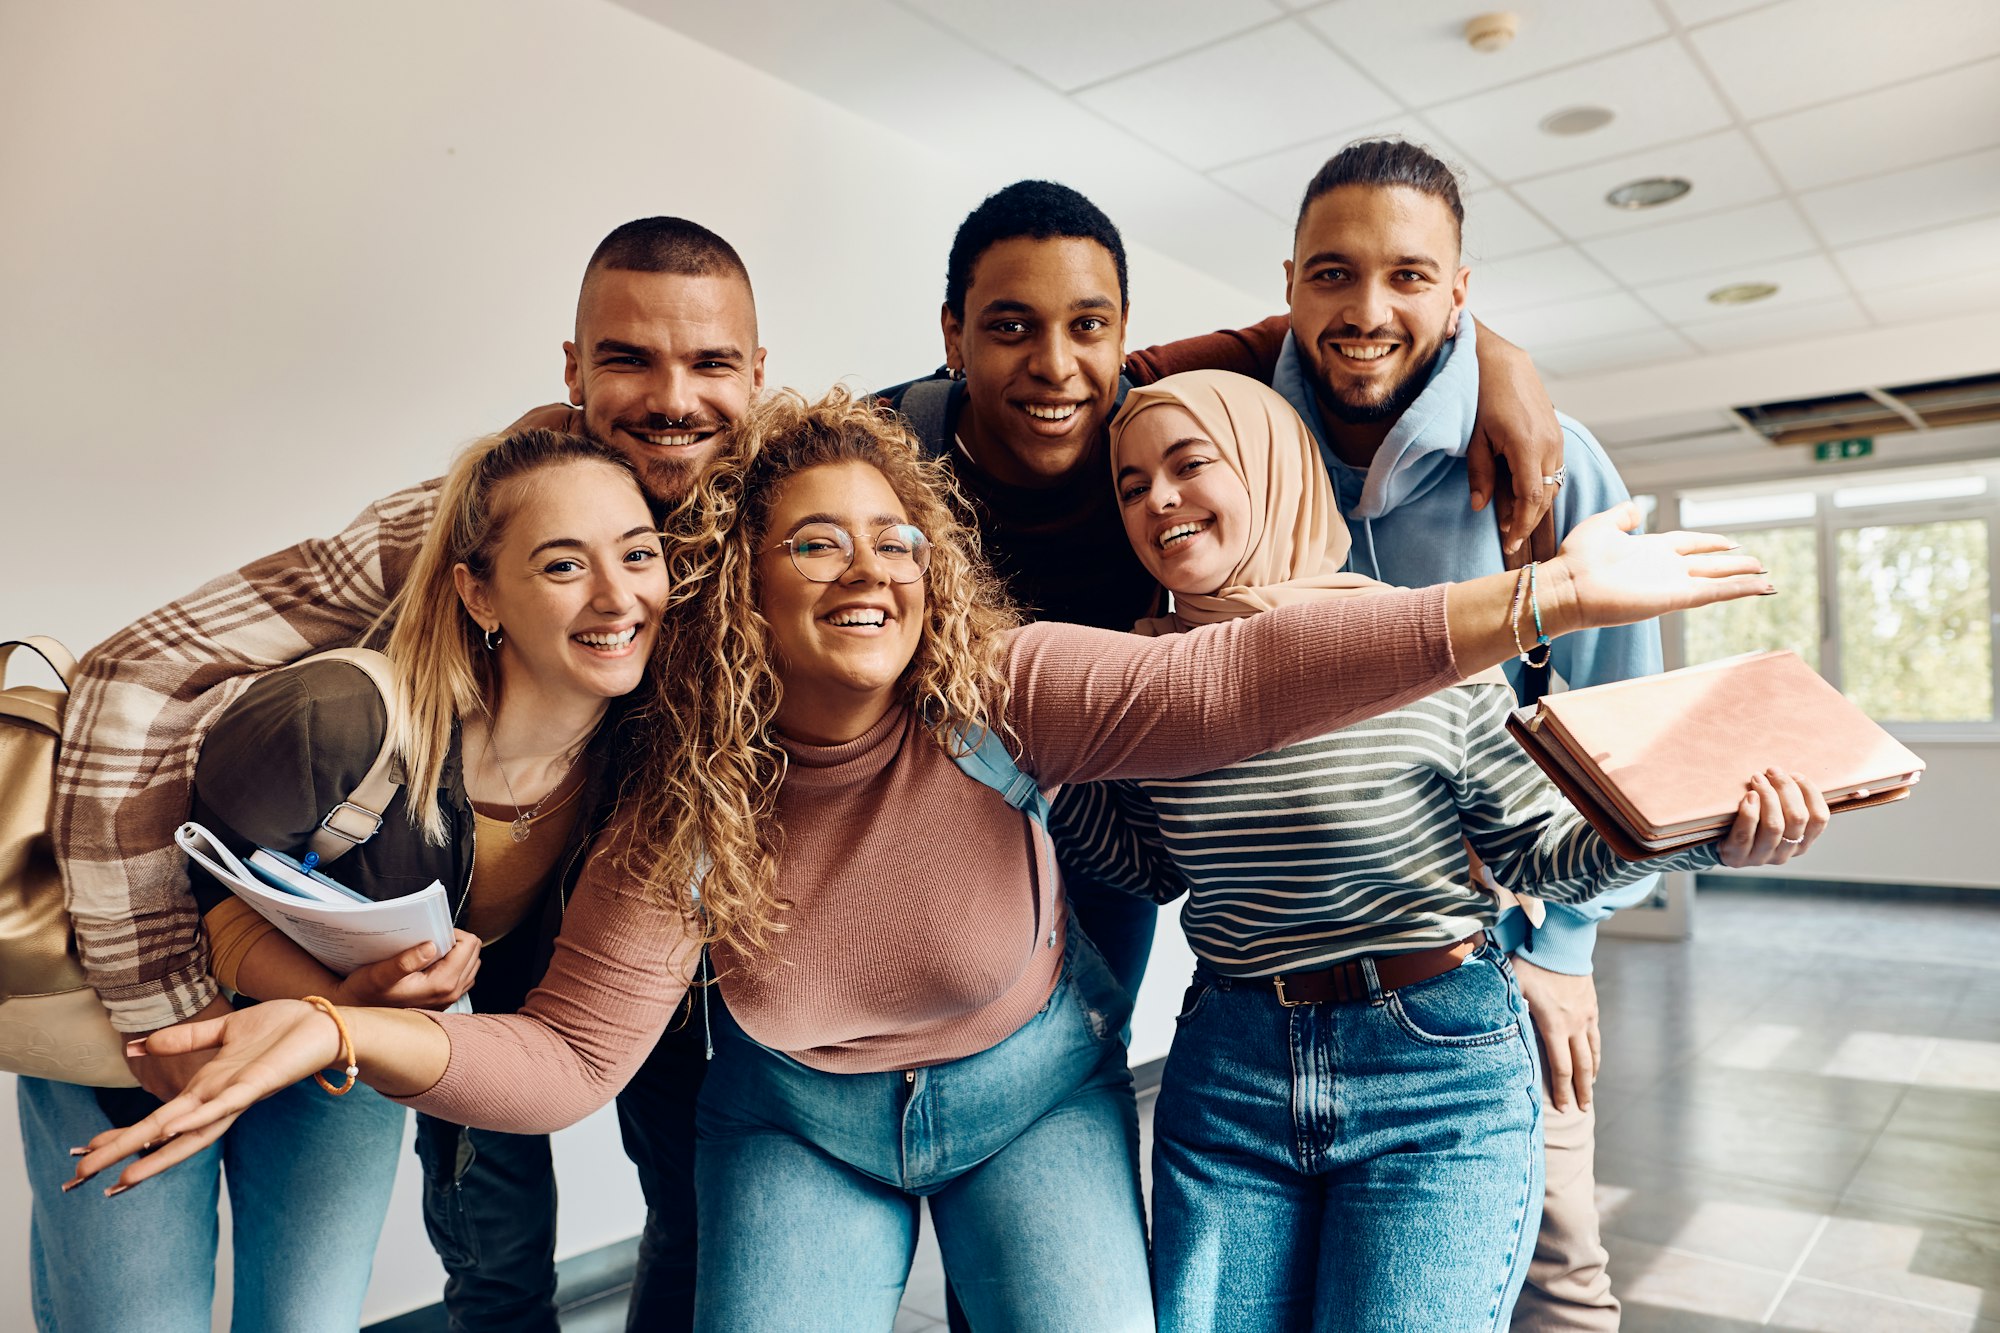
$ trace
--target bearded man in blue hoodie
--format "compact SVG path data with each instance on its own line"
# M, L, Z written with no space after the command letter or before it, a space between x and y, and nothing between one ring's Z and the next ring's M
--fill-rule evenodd
M1474 322L1465 312L1470 273L1459 256L1463 208L1454 172L1420 146L1393 139L1354 143L1325 163L1306 189L1286 270L1290 325L1271 380L1312 428L1354 538L1350 568L1392 584L1422 586L1500 571L1505 563L1494 514L1466 507L1467 463L1478 385ZM1614 1329L1619 1325L1594 1205L1594 1116L1590 1094L1599 1054L1596 994L1590 972L1597 922L1612 910L1650 897L1656 877L1583 905L1512 904L1495 929L1512 960L1542 1040L1546 1072L1547 1197L1534 1263L1513 1320L1516 1329ZM1662 670L1656 624L1568 635L1554 644L1552 668L1569 686L1588 686ZM1630 497L1601 446L1582 425L1558 414L1565 433L1564 467L1544 482L1559 487L1553 513L1558 543L1575 523ZM1505 887L1532 896L1532 884Z

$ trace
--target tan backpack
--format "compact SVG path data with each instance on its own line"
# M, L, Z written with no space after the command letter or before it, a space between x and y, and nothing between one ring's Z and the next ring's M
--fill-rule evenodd
M122 1055L124 1040L115 1030L80 966L49 829L55 767L68 688L77 666L73 657L53 638L35 637L0 643L0 787L0 1070L73 1083L107 1087L137 1086ZM63 682L64 691L28 685L6 686L6 667L15 650L24 647L42 658Z

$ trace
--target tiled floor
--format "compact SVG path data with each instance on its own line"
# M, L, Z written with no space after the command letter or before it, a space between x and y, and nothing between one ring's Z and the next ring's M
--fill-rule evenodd
M1811 898L1730 890L1700 895L1697 939L1688 945L1605 939L1598 953L1606 1064L1600 1084L1600 1201L1627 1333L1771 1329L1872 1333L2000 1333L2000 905ZM896 1326L899 1333L942 1328L942 1273L927 1229ZM565 1333L622 1329L622 1292L565 1313ZM1150 1101L1141 1100L1142 1128L1150 1131Z

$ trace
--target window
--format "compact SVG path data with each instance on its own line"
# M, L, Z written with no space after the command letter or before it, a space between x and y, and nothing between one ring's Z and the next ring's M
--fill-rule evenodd
M1877 719L1916 722L1985 722L1994 719L1988 522L1978 519L1842 528L1835 540L1843 688L1859 707Z
M1774 597L1749 599L1685 613L1663 624L1671 660L1689 664L1765 649L1792 648L1872 716L1908 734L2000 730L1996 716L1996 636L2000 621L1991 569L2000 524L2000 467L1960 467L1891 472L1827 482L1689 492L1678 496L1679 527L1726 533L1762 558L1781 591Z

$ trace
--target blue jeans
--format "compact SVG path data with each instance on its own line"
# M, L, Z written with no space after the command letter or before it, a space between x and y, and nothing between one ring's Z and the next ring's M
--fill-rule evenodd
M1120 1032L1130 1004L1087 939L1071 928L1060 978L1047 1005L1011 1036L982 1053L908 1073L834 1074L815 1070L749 1039L718 1004L714 1012L717 1050L698 1106L696 1172L700 1233L696 1327L711 1330L888 1330L894 1322L913 1254L921 1198L930 1198L946 1273L977 1328L1113 1333L1153 1327L1139 1179L1134 1095Z
M1317 1333L1454 1333L1505 1328L1532 1254L1543 1194L1540 1092L1533 1036L1524 1003L1502 954L1484 945L1449 973L1386 993L1371 985L1371 1002L1283 1008L1271 988L1235 983L1199 966L1180 1015L1155 1114L1154 1197L1156 1288L1161 1330L1313 1330Z
M32 1197L29 1264L36 1325L42 1333L97 1333L101 1330L145 1330L149 1333L208 1333L213 1303L220 1185L228 1183L233 1225L233 1327L294 1333L350 1333L358 1326L378 1239L396 1173L405 1110L364 1086L336 1099L308 1080L252 1107L219 1140L192 1158L114 1200L103 1197L112 1175L64 1194L59 1187L75 1173L68 1151L112 1126L95 1089L22 1076L18 1081L18 1101ZM144 1094L118 1089L110 1099L137 1099Z

